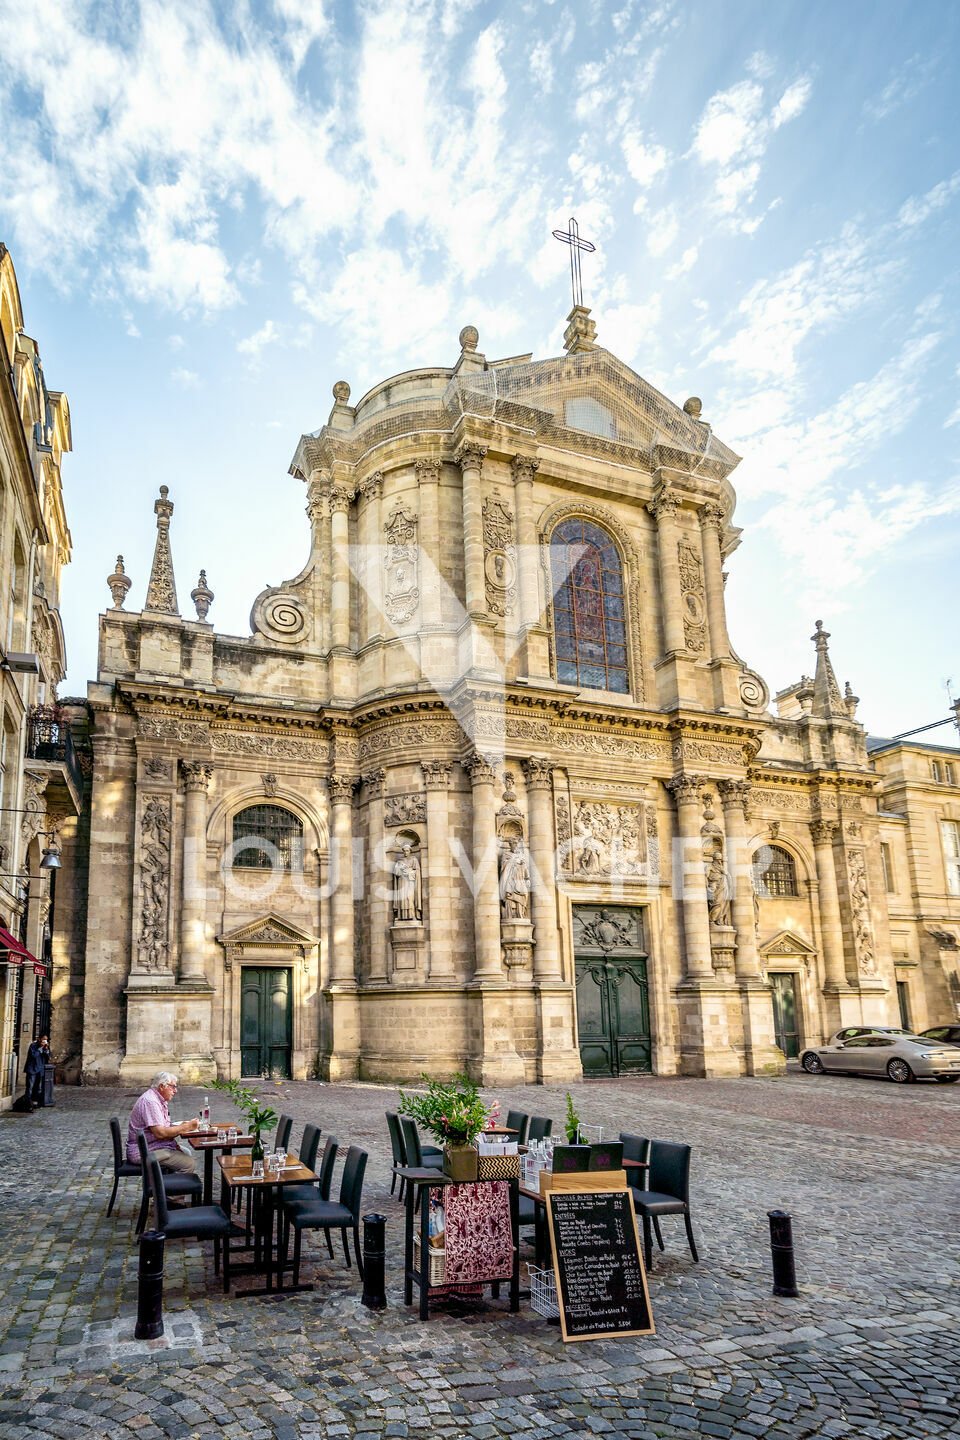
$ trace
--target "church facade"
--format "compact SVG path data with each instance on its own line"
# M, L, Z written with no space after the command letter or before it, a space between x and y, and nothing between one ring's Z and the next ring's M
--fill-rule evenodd
M174 502L160 490L155 558L141 612L126 609L130 581L120 563L109 579L114 606L101 617L98 679L71 713L92 759L88 832L76 844L82 1002L61 1015L60 1050L87 1081L142 1080L173 1059L186 1079L263 1074L402 1081L464 1068L488 1085L643 1072L717 1076L770 1073L844 1023L897 1023L897 975L884 877L878 780L849 688L840 692L820 623L813 638L816 673L775 697L733 649L725 621L724 566L739 541L731 476L739 458L714 436L695 397L678 407L598 344L588 310L573 309L561 357L486 361L472 326L462 330L456 364L395 375L351 405L349 385L338 381L328 424L299 440L290 472L305 489L310 554L300 574L254 598L249 637L217 635L207 616L213 597L203 574L191 595L197 618L181 613L169 540Z

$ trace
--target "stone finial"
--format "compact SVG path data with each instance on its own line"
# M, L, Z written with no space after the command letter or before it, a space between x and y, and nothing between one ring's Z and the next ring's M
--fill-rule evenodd
M349 383L344 380L339 380L334 385L332 391L335 401L340 404L347 404L350 398L351 390Z
M828 643L830 634L824 630L822 621L818 620L815 623L815 634L809 638L815 643L817 655L813 689L813 700L812 713L819 718L842 717L847 713L829 655Z
M195 606L198 618L201 622L205 622L211 604L215 597L207 584L206 571L201 569L197 586L191 592L191 599Z
M848 679L845 683L844 696L844 704L846 708L848 716L851 720L855 718L858 704L860 698L853 693L851 684Z
M696 396L691 396L684 402L683 411L693 419L699 420L702 412L702 402L700 398Z
M463 327L459 335L459 342L462 351L473 352L477 350L479 342L479 333L476 327L468 325Z
M595 323L590 318L590 309L582 305L575 305L569 314L567 327L564 333L564 350L571 354L594 351L597 347L597 331Z
M118 554L114 572L106 578L114 603L114 608L123 609L124 602L132 583L130 579L126 574L122 554Z
M169 529L174 506L168 499L169 490L166 485L161 485L159 498L153 507L157 518L157 536L144 610L179 616L175 581L169 537Z

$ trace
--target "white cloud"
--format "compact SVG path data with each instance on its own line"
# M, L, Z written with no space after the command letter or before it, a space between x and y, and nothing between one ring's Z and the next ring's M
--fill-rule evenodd
M866 118L874 122L879 122L917 96L929 81L935 68L935 62L931 60L924 61L918 54L909 58L901 71L894 76L876 97L869 98L864 102L863 111Z
M696 263L699 255L699 245L691 245L684 250L679 260L668 270L667 275L669 279L676 279L691 270Z
M898 216L898 222L901 227L912 228L921 225L929 218L947 205L960 190L960 169L947 179L938 183L920 197L912 197L902 206Z
M672 246L679 232L679 220L674 206L664 208L651 218L646 231L647 250L650 254L658 257L664 255Z
M167 344L170 349L175 352L183 349L186 343L182 335L174 333L167 336Z
M705 107L695 133L690 153L705 167L716 170L712 198L715 209L737 228L753 234L760 222L760 217L743 216L742 212L755 195L760 176L760 164L773 133L802 113L810 97L812 86L809 77L801 77L786 89L771 109L767 112L764 88L759 79L744 80L712 96Z
M247 357L255 365L260 360L263 349L267 346L277 342L280 338L280 332L273 319L268 319L260 329L237 342L236 348L239 353Z
M171 371L171 379L178 387L189 390L199 388L201 383L199 373L183 367L178 367Z
M643 132L639 130L622 136L621 146L629 174L641 188L648 188L657 177L663 173L669 160L669 153L665 147L656 143L648 143L644 141Z

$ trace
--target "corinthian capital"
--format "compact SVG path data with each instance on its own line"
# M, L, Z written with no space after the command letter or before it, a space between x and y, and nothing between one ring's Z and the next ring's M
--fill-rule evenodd
M679 498L676 493L666 488L662 488L648 503L646 507L658 524L675 517L680 503Z
M522 455L515 455L511 462L511 468L515 484L526 481L532 481L540 463L538 459L533 458Z
M551 762L541 757L531 756L521 760L521 764L526 781L528 789L533 790L550 789L552 785L552 775L553 767Z
M418 484L436 483L439 479L442 466L441 460L434 458L420 458L415 461L414 468Z
M378 471L374 472L359 483L358 492L362 499L366 502L379 497L382 492L383 480L382 472Z
M448 790L452 768L452 762L441 760L420 761L425 780L426 790Z
M331 802L335 804L350 803L356 786L356 781L354 777L335 775L331 775L328 780L328 788Z
M198 792L206 794L211 780L213 771L211 765L200 762L192 762L182 761L181 765L186 791L191 792Z
M463 768L467 770L470 776L472 785L488 783L493 784L496 779L496 760L494 756L483 754L477 751L473 751L461 761Z
M810 829L813 842L815 846L826 845L832 845L835 836L839 829L839 824L835 821L818 819L811 822Z
M352 498L349 490L341 486L334 486L330 492L330 504L332 513L346 513L349 509L350 503Z
M749 781L738 779L720 779L718 785L724 810L739 808L745 810L749 801L752 789Z
M465 441L458 448L455 454L455 462L464 470L471 468L481 470L484 458L487 452L487 447L476 442L470 441Z
M362 777L362 782L364 790L370 799L382 798L386 775L386 769L380 768L370 772Z
M724 523L724 514L721 506L713 502L708 502L699 509L699 522L702 529L715 529L718 533L722 530Z
M700 789L705 782L702 776L687 774L680 774L665 782L667 788L674 796L678 804L695 803L699 805L700 801Z

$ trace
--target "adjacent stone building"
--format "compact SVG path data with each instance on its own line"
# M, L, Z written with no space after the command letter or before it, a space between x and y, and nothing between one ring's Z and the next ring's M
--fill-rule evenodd
M19 290L11 256L0 243L0 624L0 1015L0 1110L11 1105L31 1040L50 1029L51 959L64 954L70 940L57 922L57 871L48 866L61 849L58 837L66 827L75 832L83 785L68 726L56 702L56 688L65 673L65 655L59 607L60 575L70 558L71 541L63 504L60 467L63 454L72 449L70 413L66 395L47 389L37 342L25 333ZM74 917L73 897L68 893L67 916Z
M739 458L715 437L695 397L678 407L598 344L588 310L570 313L563 356L486 361L472 326L461 331L457 363L394 375L352 405L348 384L337 382L328 423L299 441L290 472L305 487L308 555L300 574L254 598L249 637L217 635L207 617L213 596L203 574L191 593L196 619L181 614L169 540L174 506L165 486L156 503L157 547L142 611L124 609L130 582L119 563L109 582L115 606L100 618L99 677L75 715L93 759L82 1007L63 1019L86 1079L141 1081L173 1059L188 1078L265 1073L399 1080L464 1067L490 1085L638 1071L700 1075L765 1074L842 1023L896 1020L900 954L894 955L881 843L890 826L849 685L840 692L822 625L815 626L815 674L775 697L735 651L727 631L723 572L739 541L731 476ZM942 995L917 996L918 1021Z

